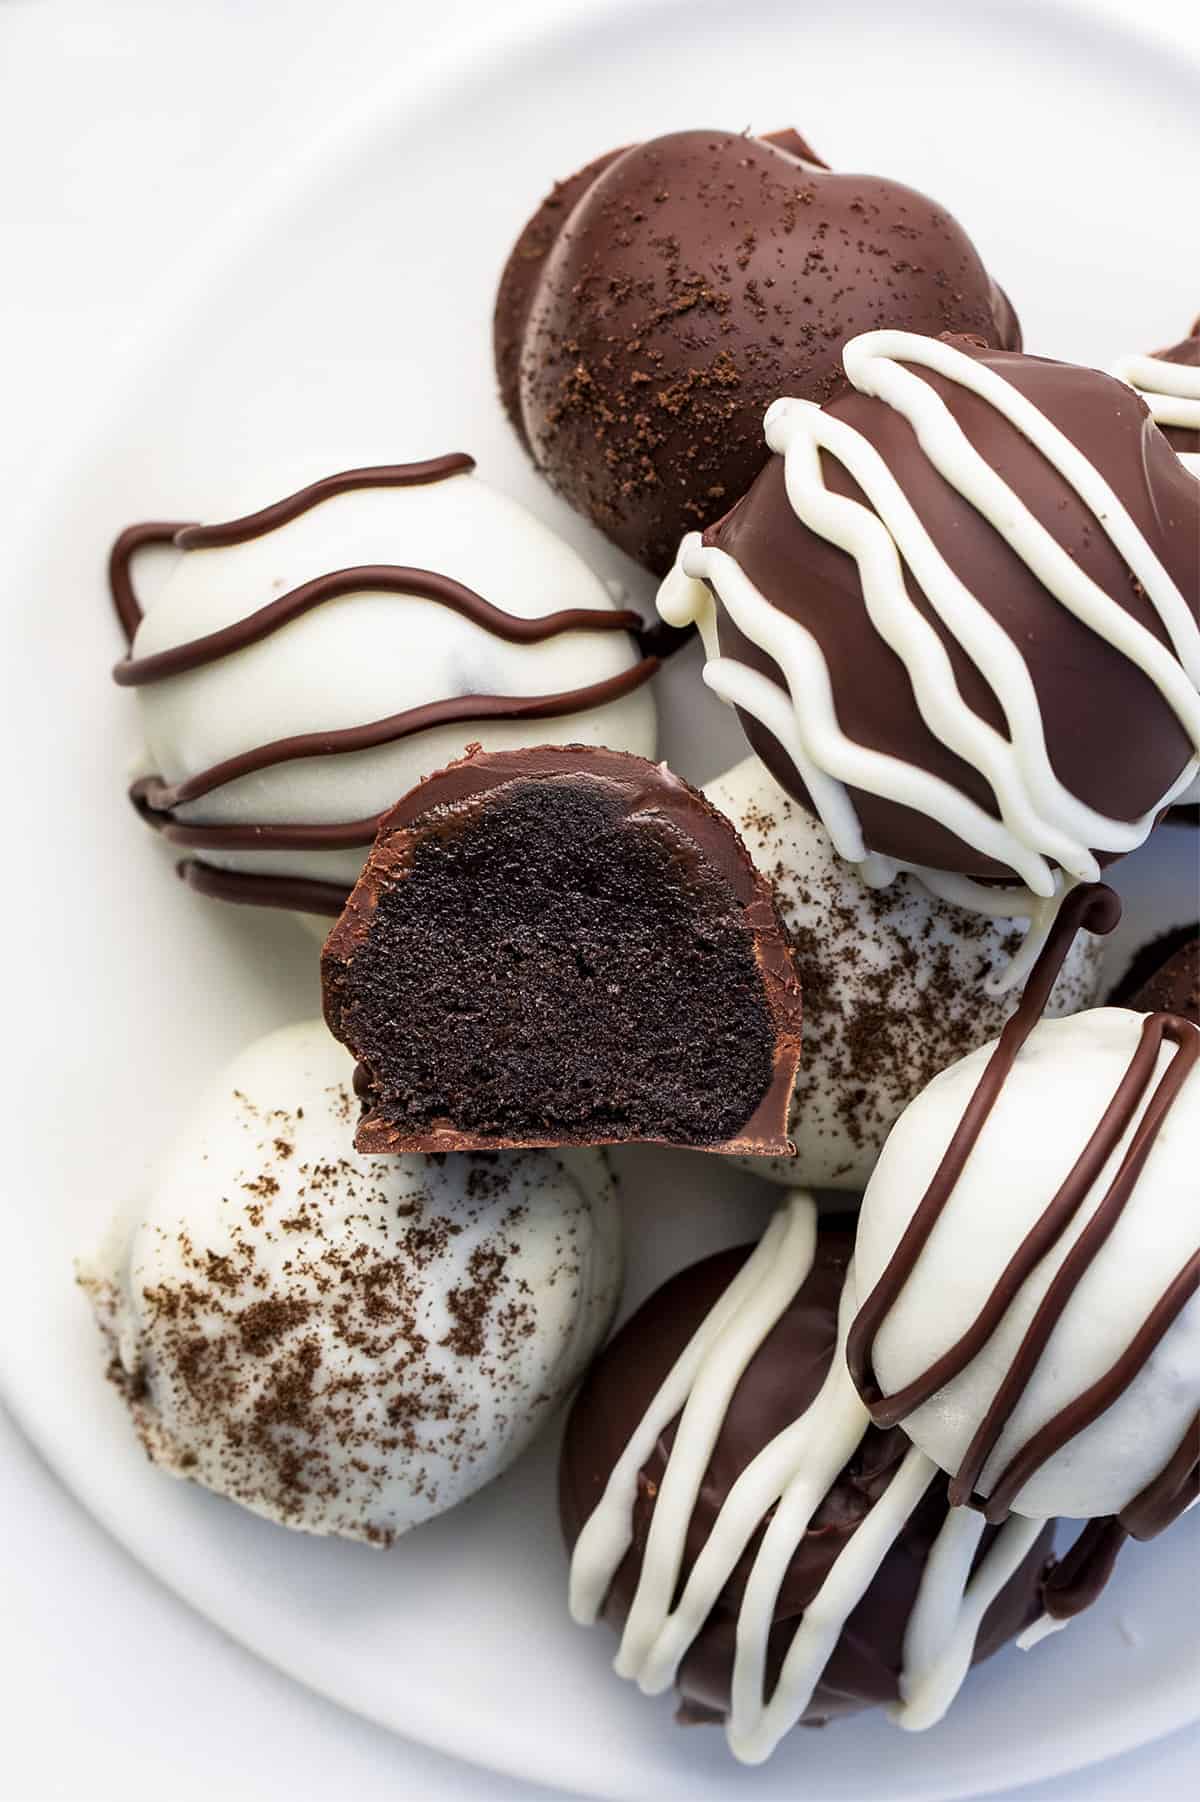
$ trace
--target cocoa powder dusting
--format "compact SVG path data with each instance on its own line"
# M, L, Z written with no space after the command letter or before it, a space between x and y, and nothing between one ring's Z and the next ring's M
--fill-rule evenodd
M782 856L771 867L772 848L800 806L780 793L769 808L756 804L743 809L738 824L752 855L771 881L796 963L805 1003L804 1048L791 1114L793 1132L801 1121L806 1145L835 1133L854 1150L830 1172L835 1184L877 1150L903 1108L938 1072L999 1032L1011 1003L994 1001L983 993L983 979L1017 950L1021 934L929 896L907 876L878 891L850 883L841 868L801 874ZM1079 993L1076 1005L1086 1005L1091 995Z
M446 1159L430 1159L426 1183L397 1199L359 1158L316 1160L301 1156L300 1114L259 1114L247 1097L234 1093L237 1109L256 1134L255 1160L221 1204L221 1245L208 1247L184 1227L162 1239L162 1267L177 1275L140 1288L140 1358L131 1370L114 1355L108 1372L129 1405L149 1457L283 1521L388 1544L393 1530L373 1516L373 1501L400 1477L413 1497L436 1503L438 1482L429 1465L456 1472L490 1451L491 1418L481 1422L477 1386L485 1378L500 1414L530 1411L521 1349L537 1327L532 1294L512 1269L519 1247L511 1236L529 1210L519 1200L497 1215L496 1199L529 1191L536 1177L523 1174L524 1157L464 1156L449 1185L442 1176ZM82 1277L109 1337L117 1339L121 1300L111 1283ZM578 1278L573 1227L566 1227L561 1260L550 1281ZM358 1109L348 1089L330 1098L335 1117L354 1120ZM490 1222L464 1262L455 1247L463 1234L480 1233L485 1214Z
M813 168L791 132L766 142L743 133L676 132L595 162L552 193L524 230L503 274L493 323L496 366L506 410L539 467L566 499L650 570L666 573L684 530L708 525L750 485L767 456L760 423L767 404L783 393L823 404L841 383L840 346L859 332L892 325L930 333L968 330L1019 343L1018 327L960 227L935 204L889 181Z

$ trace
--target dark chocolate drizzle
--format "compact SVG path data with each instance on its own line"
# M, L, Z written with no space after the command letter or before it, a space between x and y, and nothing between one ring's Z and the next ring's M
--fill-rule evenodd
M184 526L174 539L179 549L214 548L241 543L263 536L303 514L324 500L355 490L428 485L475 470L475 459L468 454L457 452L423 461L401 464L362 467L330 475L263 509L230 522Z
M1099 1206L1057 1271L949 1486L951 1503L976 1507L991 1524L1002 1520L1029 1478L1118 1399L1138 1375L1169 1328L1200 1287L1200 1251L1175 1276L1123 1353L1100 1378L1036 1432L1004 1467L986 1498L975 1487L1075 1290L1122 1215L1171 1108L1200 1057L1200 1031L1188 1021L1164 1012L1146 1015L1136 1052L1092 1136L1060 1188L1012 1257L970 1329L920 1376L891 1395L883 1396L872 1368L876 1334L914 1270L972 1152L1018 1054L1038 1022L1071 943L1080 928L1106 934L1118 923L1121 904L1103 884L1076 889L1065 901L1016 1011L1007 1023L945 1154L883 1274L853 1323L846 1348L851 1373L877 1426L896 1426L963 1371L990 1338L1026 1279L1078 1214L1150 1088L1164 1041L1178 1048L1152 1094L1124 1157ZM1200 1477L1200 1419L1192 1425L1163 1472L1114 1518L1092 1522L1046 1587L1046 1611L1062 1619L1089 1604L1103 1588L1124 1537L1150 1538L1173 1522L1194 1497Z
M622 674L579 688L541 696L465 695L423 705L359 726L285 737L227 759L172 785L152 776L138 781L136 804L141 815L166 814L248 774L313 757L357 752L396 742L437 726L500 719L508 720L558 717L615 700L640 687L658 666L656 659L647 659ZM260 833L266 837L279 830L289 835L299 849L299 835L319 828L263 826ZM316 842L324 848L328 841L323 837Z
M1191 1041L1189 1058L1181 1047L1151 1100L1145 1119L1137 1134L1118 1175L1092 1221L1064 1261L1020 1347L1017 1358L980 1429L981 1451L972 1446L958 1480L965 1502L973 1486L967 1479L978 1473L1037 1364L1037 1360L1074 1289L1116 1223L1136 1183L1138 1172L1180 1086L1195 1063L1200 1034L1185 1023L1178 1023ZM989 1521L1001 1520L1026 1481L1071 1439L1090 1425L1126 1391L1179 1314L1200 1288L1200 1256L1197 1252L1178 1272L1118 1360L1093 1384L1035 1433L1009 1462L996 1481L984 1511ZM1163 1036L1173 1037L1169 1032L1150 1040L1155 1056ZM1143 1034L1139 1056L1149 1041Z
M140 816L172 843L202 852L252 850L291 851L363 848L373 841L381 815L344 822L206 825L177 821L173 811L245 776L310 757L352 753L399 741L439 726L486 721L559 718L616 701L648 681L660 665L659 646L638 615L630 610L566 609L532 619L510 614L464 585L438 572L391 565L367 565L329 572L288 592L225 628L152 655L124 658L112 672L118 685L137 688L202 668L265 640L311 610L350 593L379 592L433 600L507 643L536 644L573 631L630 632L643 654L639 663L617 676L576 689L540 696L471 695L450 697L355 727L292 736L246 751L170 785L157 776L140 778L129 795ZM444 480L474 468L471 457L458 453L420 463L357 469L330 476L252 515L211 527L152 521L127 528L114 544L109 563L110 586L116 614L130 643L143 616L130 576L133 557L145 546L168 543L185 550L237 544L264 535L337 494L370 487L410 486ZM337 914L350 886L315 880L219 870L194 861L180 865L180 875L199 891L218 899Z
M155 545L175 545L180 532L185 529L185 522L163 522L151 521L131 525L121 532L113 544L109 558L108 571L110 592L116 614L127 642L131 642L143 617L143 611L132 586L131 567L134 556L142 549Z
M365 565L329 572L292 590L225 628L143 658L126 657L114 667L113 676L119 686L136 687L199 669L268 638L288 624L329 601L355 593L380 592L434 601L509 643L535 644L573 630L621 630L634 632L642 625L638 614L626 610L600 614L595 609L575 608L528 619L503 611L466 586L438 572L392 565Z
M328 476L257 512L231 521L209 525L186 522L147 522L131 525L117 537L109 557L109 577L112 600L127 641L131 642L144 614L132 586L131 565L136 552L151 545L172 545L177 549L209 548L247 542L293 520L322 501L342 493L370 487L403 487L434 483L475 469L474 459L465 453L458 452L420 462L359 468Z
M193 890L209 898L237 904L289 909L300 912L337 918L343 909L350 889L340 884L314 879L267 875L227 870L195 860L186 860L177 865L177 875Z
M1130 1501L1121 1512L1121 1521L1131 1536L1141 1541L1155 1537L1169 1526L1200 1497L1200 1412L1198 1412L1173 1455L1161 1473Z
M1043 1582L1043 1607L1052 1619L1067 1620L1091 1606L1106 1586L1128 1534L1116 1517L1099 1517L1088 1522L1065 1555L1052 1565Z

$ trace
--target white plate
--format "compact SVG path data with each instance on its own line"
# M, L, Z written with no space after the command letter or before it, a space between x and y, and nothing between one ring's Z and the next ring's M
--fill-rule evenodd
M103 595L103 555L115 528L138 515L216 515L243 477L270 491L272 465L310 447L316 468L470 447L486 475L519 496L644 598L649 585L555 501L523 462L494 401L488 333L493 284L511 238L549 182L611 144L686 124L798 125L835 164L876 169L928 187L962 216L1020 307L1032 348L1101 362L1177 335L1195 309L1176 235L1194 207L1200 67L1070 10L950 6L877 4L689 4L573 24L531 43L452 57L412 95L372 107L289 178L197 289L177 299L159 347L124 384L13 572L4 720L21 747L5 764L14 925L5 963L10 1015L4 1093L19 1097L23 1148L8 1171L6 1303L0 1314L0 1383L30 1435L96 1515L180 1594L270 1661L347 1706L416 1738L499 1770L603 1796L937 1798L1032 1781L1118 1752L1193 1719L1195 1516L1159 1545L1132 1551L1094 1614L1029 1657L1009 1652L972 1678L950 1719L926 1737L902 1736L876 1718L794 1738L765 1771L738 1771L715 1733L685 1733L609 1673L610 1641L568 1625L547 1445L485 1496L382 1556L357 1547L302 1541L157 1474L143 1461L103 1375L90 1321L70 1281L71 1255L92 1242L116 1200L140 1187L199 1079L255 1032L316 1009L312 940L279 918L204 905L184 890L123 802L122 771L133 748L131 707L104 677L119 648ZM697 1252L756 1232L771 1195L715 1161L648 1152L624 1155L634 1228L631 1300ZM1167 830L1121 872L1130 905L1116 962L1133 942L1193 911L1193 839ZM742 752L737 728L681 664L666 680L666 748L684 773L703 779Z

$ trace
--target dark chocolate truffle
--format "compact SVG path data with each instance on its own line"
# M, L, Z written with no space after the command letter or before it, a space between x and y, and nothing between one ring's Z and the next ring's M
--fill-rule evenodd
M1109 1005L1124 1006L1138 1012L1166 1012L1200 1024L1200 925L1188 924L1160 936L1146 945L1136 954L1124 976L1111 995Z
M1187 337L1177 344L1148 354L1123 357L1114 367L1113 373L1133 386L1145 399L1165 436L1180 455L1200 459L1200 321L1198 317Z
M760 425L765 407L781 393L823 402L839 383L841 345L857 332L880 326L976 332L1009 347L1021 344L1017 319L961 228L935 201L878 176L831 173L794 131L763 138L699 129L675 133L600 158L552 192L519 237L501 281L493 326L496 363L506 409L535 461L563 496L620 547L657 574L667 569L683 533L708 524L744 492L766 459Z
M789 1151L785 1120L800 1047L800 990L771 894L727 819L663 766L615 752L577 746L469 756L423 782L385 818L367 866L322 954L326 1020L357 1057L364 1113L355 1144L365 1152L420 1152L652 1140L723 1152Z
M775 1486L810 1465L818 1485L812 1514L781 1575L766 1637L763 1694L771 1698L805 1613L882 1496L898 1481L907 1498L890 1525L886 1550L872 1554L874 1572L835 1633L840 1612L827 1589L818 1613L830 1623L831 1646L793 1698L809 1724L900 1700L905 1637L934 1543L948 1522L946 1479L920 1466L904 1433L859 1424L850 1392L850 1454L822 1496L820 1470L842 1430L827 1390L832 1362L845 1359L837 1323L853 1241L853 1221L823 1216L815 1240L794 1248L803 1203L793 1203L793 1221L778 1215L756 1255L766 1267L795 1269L796 1289L749 1359L729 1398L688 1519L678 1574L666 1602L694 1622L683 1598L702 1552L723 1526L735 1485L767 1446L792 1430L826 1387L819 1425ZM639 1309L593 1366L568 1418L560 1469L560 1506L566 1540L576 1551L572 1572L572 1606L582 1619L606 1570L604 1558L580 1534L596 1534L607 1484L630 1440L653 1416L656 1393L702 1324L711 1330L719 1302L728 1308L735 1276L749 1271L750 1247L708 1258L671 1279ZM709 1611L682 1651L674 1676L682 1722L721 1721L729 1715L739 1624L766 1529L790 1505L765 1489L754 1498L769 1505L744 1517L708 1590L736 1557ZM662 1427L637 1475L624 1552L600 1605L603 1617L618 1633L625 1627L642 1576L655 1516L669 1478L681 1423L679 1413ZM975 1661L986 1657L1036 1619L1051 1536L1037 1532L985 1615L974 1646ZM787 1720L777 1719L764 1741L729 1732L738 1757L764 1757ZM996 1539L993 1531L982 1534L972 1569L978 1570ZM735 1325L759 1300L752 1288L734 1315ZM650 1555L670 1558L675 1534ZM693 1372L692 1397L712 1372ZM754 1634L743 1618L743 1656ZM636 1674L623 1649L621 1674ZM713 1351L713 1366L737 1354Z
M1186 338L1176 345L1149 354L1125 356L1114 366L1113 373L1134 387L1149 406L1165 437L1195 476L1200 477L1200 318L1196 320ZM1173 825L1200 826L1200 779L1167 816Z
M821 409L782 399L769 411L765 434L775 454L744 499L702 535L690 535L659 595L659 611L675 627L699 620L710 659L705 680L738 709L751 743L783 786L819 813L839 850L874 882L888 881L898 863L989 881L1019 879L1036 897L1052 896L1058 871L1092 882L1103 864L1145 840L1162 808L1186 788L1200 744L1200 488L1126 384L1094 370L982 346L976 340L884 332L857 338L844 351L847 385ZM971 883L938 891L970 904Z

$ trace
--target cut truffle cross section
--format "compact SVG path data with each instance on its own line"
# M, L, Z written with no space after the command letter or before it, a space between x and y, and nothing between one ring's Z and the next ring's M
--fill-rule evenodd
M655 1141L726 1153L787 1153L786 1112L800 1052L800 990L773 900L728 820L665 767L613 751L568 747L470 755L420 784L385 817L371 857L322 953L325 1011L330 1029L359 1059L358 1090L365 1107L355 1143L360 1151L387 1153Z

